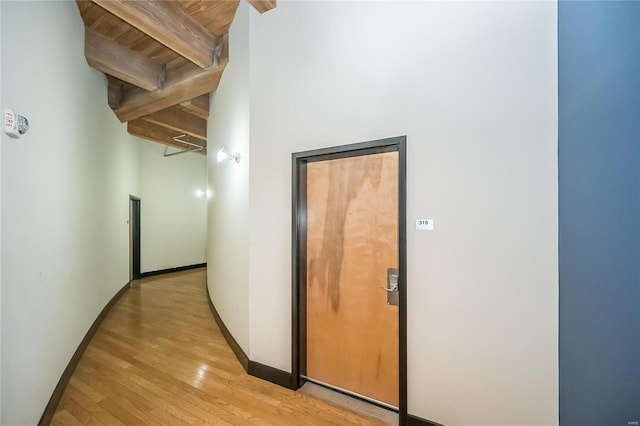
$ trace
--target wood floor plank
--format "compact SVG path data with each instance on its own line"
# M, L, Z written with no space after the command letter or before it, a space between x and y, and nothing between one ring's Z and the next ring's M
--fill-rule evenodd
M82 375L83 380L89 381L101 391L110 396L98 404L110 413L116 407L115 417L128 424L161 425L164 424L155 417L148 414L158 407L146 398L137 394L129 389L124 382L118 382L97 371L90 371L79 366L77 371ZM127 420L122 419L123 414Z
M92 401L96 403L102 401L105 397L89 385L80 380L76 374L70 380L70 384L69 386L73 387L84 394L88 398ZM64 395L66 397L66 391Z
M76 401L69 397L61 402L61 405L74 417L82 424L88 426L104 426L104 423L98 419L92 416L90 412L86 408L79 405Z
M63 409L56 413L55 418L59 424L63 425L72 426L83 426L83 423L81 422L65 409Z
M69 395L70 399L86 410L94 418L103 424L109 426L124 426L124 424L115 417L105 410L99 405L84 394L72 385L70 384L64 394Z
M200 269L144 279L136 282L112 309L99 328L85 352L70 381L50 425L122 426L139 425L198 426L203 425L232 426L311 426L384 425L378 420L317 398L277 386L246 374L215 323L209 308L206 293L206 270Z

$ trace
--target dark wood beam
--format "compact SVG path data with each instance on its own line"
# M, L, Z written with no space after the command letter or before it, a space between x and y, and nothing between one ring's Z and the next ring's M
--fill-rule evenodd
M206 69L200 69L192 65L172 73L168 73L164 90L155 90L150 92L138 89L134 89L126 94L120 108L113 110L121 122L127 122L173 106L211 92L217 88L223 72L228 62L228 37L224 36L221 42L223 46L221 56L218 61L218 66L213 66Z
M180 106L186 111L191 114L201 118L207 120L209 116L209 93L208 93L181 103L180 102Z
M88 65L104 73L141 88L149 91L164 87L164 66L154 62L143 55L121 45L88 28L85 28L85 55Z
M248 0L248 1L256 10L262 14L276 7L276 0Z
M141 118L143 120L161 126L178 133L188 135L206 141L207 121L203 119L187 113L176 107L172 107L148 115Z
M190 16L174 1L131 0L91 0L108 11L200 67L205 68L214 64L214 50L216 43L216 37L207 29L195 19Z

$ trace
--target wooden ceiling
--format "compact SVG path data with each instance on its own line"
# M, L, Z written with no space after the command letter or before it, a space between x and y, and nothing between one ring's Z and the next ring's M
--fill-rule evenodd
M209 93L216 90L229 58L228 32L240 0L76 0L85 28L85 55L88 65L106 74L108 85L107 101L119 120L127 123L127 130L132 135L180 149L206 153L206 133L209 110ZM276 7L276 0L248 0L261 13Z

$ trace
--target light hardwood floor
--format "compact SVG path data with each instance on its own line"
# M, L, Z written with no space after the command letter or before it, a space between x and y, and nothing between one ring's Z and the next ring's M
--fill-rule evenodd
M276 426L299 425L385 425L381 421L308 395L286 389L246 374L216 325L208 305L205 287L206 270L201 269L139 280L115 305L93 338L74 373L50 425L272 425Z

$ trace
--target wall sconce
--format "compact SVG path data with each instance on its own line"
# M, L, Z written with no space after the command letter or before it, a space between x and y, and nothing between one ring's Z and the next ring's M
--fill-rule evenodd
M218 163L219 163L225 160L235 160L236 164L240 162L240 154L238 153L232 155L227 153L224 148L221 148L218 152L216 158Z

